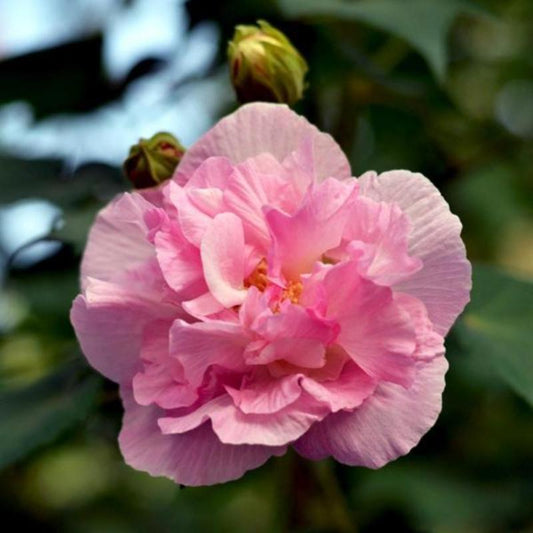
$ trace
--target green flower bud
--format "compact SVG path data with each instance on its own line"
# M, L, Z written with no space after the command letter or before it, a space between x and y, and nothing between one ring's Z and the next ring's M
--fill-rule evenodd
M259 20L257 26L240 25L236 27L234 36L228 45L228 55L231 79L240 103L255 101L267 101L285 103L291 105L301 99L305 86L304 78L308 68L307 63L283 33L273 27L265 21Z
M161 132L156 134L149 139L140 139L139 142L131 147L129 154L123 165L123 169L126 176L132 183L134 187L138 189L151 187L159 184L171 177L177 165L183 156L185 149L174 136L169 133Z

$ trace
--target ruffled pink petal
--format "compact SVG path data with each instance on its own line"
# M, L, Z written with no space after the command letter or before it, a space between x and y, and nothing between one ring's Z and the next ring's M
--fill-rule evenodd
M269 343L256 352L247 354L247 363L252 364L265 364L282 359L298 367L311 368L318 368L325 365L325 347L334 341L339 331L338 325L333 321L317 317L314 313L300 306L287 303L276 313L265 313L257 318L251 329Z
M212 216L204 212L193 203L190 198L187 189L180 187L177 183L170 181L165 190L168 201L174 208L177 214L178 223L181 231L185 238L195 247L199 247L202 239L206 230L212 223Z
M213 418L218 411L225 411L227 406L233 406L233 401L229 395L223 393L205 402L194 409L190 409L185 413L176 415L168 414L158 419L158 425L163 434L182 434L197 428L209 420Z
M245 275L245 247L244 234L241 220L235 215L231 213L224 213L216 216L204 235L200 248L204 275L208 287L215 299L228 308L241 304L245 298L246 292L243 284Z
M334 179L327 179L308 194L301 208L292 216L273 208L267 209L266 216L273 241L273 246L269 259L275 276L278 270L288 279L297 280L302 273L310 272L315 262L328 250L336 247L340 244L345 226L350 213L350 208L357 191L355 179L352 183L344 183Z
M383 202L379 203L367 198L360 196L354 204L343 235L343 242L356 241L352 244L367 244L359 248L364 254L358 254L358 269L359 273L378 284L389 286L411 276L423 266L420 259L411 257L407 254L410 223L408 218L397 205Z
M207 420L211 420L213 429L222 442L229 444L258 444L270 446L280 446L296 440L308 430L314 422L321 420L329 413L327 406L320 404L310 396L304 393L296 401L284 408L274 413L262 414L246 414L235 405L230 395L226 394L213 399L189 414L180 417L174 416L159 418L159 426L164 434L182 433L198 427Z
M248 414L253 413L260 414L264 414L277 412L293 403L300 397L301 391L300 383L301 375L295 374L284 377L280 379L274 379L266 373L266 375L245 379L239 390L228 386L226 388L236 406L243 412Z
M333 176L339 179L350 177L351 173L348 161L340 148L330 135L321 132L304 118L293 112L285 105L265 103L252 103L240 107L237 111L221 120L187 151L177 168L173 178L182 184L186 183L196 168L206 159L213 156L224 156L229 158L232 163L237 164L261 153L270 153L281 163L290 153L299 148L305 138L311 138L315 174L318 180Z
M85 294L79 296L74 300L70 315L77 337L83 352L92 366L111 380L122 383L131 379L140 368L140 352L144 331L151 323L162 318L170 319L174 316L182 316L182 311L169 304L164 304L150 299L150 293L138 295L118 285L88 278Z
M450 212L448 205L436 187L423 175L401 170L384 173L378 176L374 173L368 173L359 178L361 194L377 201L396 202L412 223L409 239L409 255L421 259L424 267L407 280L399 283L393 288L412 295L419 299L425 304L430 318L439 334L445 335L468 301L471 287L471 266L466 257L465 248L460 236L462 226L458 218Z
M225 309L223 305L217 300L213 296L209 291L195 298L182 303L182 306L185 311L193 317L202 320L217 313L219 313Z
M331 412L336 412L342 410L350 410L360 406L373 392L378 383L373 379L354 363L350 361L344 367L339 377L333 381L318 381L309 377L303 377L301 384L303 389L321 403L327 404Z
M434 327L429 319L427 311L423 303L415 297L402 293L394 293L394 300L401 308L409 313L415 329L416 343L416 348L413 357L417 359L429 359L437 356L441 356L445 354L444 338L436 332Z
M285 447L251 446L243 445L237 446L222 444L207 422L193 431L178 435L163 435L156 422L163 411L155 406L145 407L139 406L133 399L130 391L123 387L121 394L125 410L122 429L119 438L119 444L126 463L139 470L145 471L154 476L165 476L181 484L191 486L210 485L229 481L240 477L248 470L259 467L272 456L282 455L286 451Z
M325 346L315 339L305 338L286 338L275 340L269 343L256 354L251 354L246 357L247 364L263 365L279 361L284 361L296 367L305 368L320 368L324 366L326 362L325 356L326 352ZM274 372L279 372L279 369L272 368Z
M172 373L173 369L171 364L172 360L170 359L167 364L150 363L145 365L144 370L135 375L132 383L136 400L140 405L147 406L151 404L156 404L165 409L171 409L190 406L198 399L198 394L187 384L177 382L173 377Z
M250 286L247 291L246 296L239 310L239 320L243 327L247 329L251 328L254 322L264 316L272 316L273 313L268 304L268 300L266 295L258 290L255 286Z
M334 344L327 348L325 365L319 368L310 369L306 371L306 376L320 383L326 382L330 382L334 383L340 376L345 366L350 360L350 358L346 352L338 345Z
M266 252L270 239L268 228L262 208L268 205L274 205L286 211L293 211L301 200L301 195L293 185L292 178L277 160L271 154L259 154L259 155L240 164L235 167L224 193L224 199L228 209L239 216L243 222L247 242L251 242Z
M133 390L135 401L141 405L149 405L154 403L163 408L171 409L191 405L198 398L198 394L187 385L183 385L184 379L183 368L177 359L169 357L169 331L172 323L168 321L159 321L150 324L144 331L140 356L144 368L133 377Z
M320 404L303 392L296 401L276 413L264 414L245 414L232 403L211 416L214 431L223 442L235 444L262 444L270 446L284 445L297 439L307 431L313 423L323 419L329 411L326 405Z
M188 189L187 191L189 199L193 205L204 213L213 218L218 214L224 212L226 208L223 196L223 191L216 188L208 188L206 189Z
M165 213L146 200L138 193L125 193L116 197L110 204L100 211L89 233L88 239L81 265L81 280L82 290L86 285L88 277L109 281L113 279L126 268L130 270L143 263L154 255L154 251L148 239L149 228L145 221L145 217L150 211L159 212L161 217L166 217Z
M186 299L191 298L207 290L203 275L200 253L198 249L192 245L186 240L177 224L171 222L165 229L158 232L154 237L154 241L157 258L164 277L169 286L180 295L180 298Z
M416 365L416 377L409 390L392 383L380 384L374 393L359 407L352 412L339 412L329 416L323 421L314 425L295 445L295 449L303 456L315 460L322 459L330 455L344 464L377 468L398 457L407 453L418 443L420 439L434 424L441 410L442 394L445 385L444 376L448 366L444 357L438 357L429 361L419 361Z
M322 344L327 345L331 343L336 337L338 333L338 326L334 321L319 317L311 310L306 309L301 306L284 301L278 312L258 317L252 328L254 332L259 334L268 341L281 340L293 338L306 338L318 341Z
M340 326L340 332L336 341L364 371L375 379L391 381L406 386L410 385L413 377L414 363L412 356L416 346L416 338L413 324L409 314L394 303L391 290L377 285L358 276L353 261L339 264L327 270L323 285L328 295L328 307L327 316L337 321Z
M199 386L208 368L213 365L236 371L245 371L243 352L250 339L243 331L241 325L216 321L208 322L198 322L190 324L178 319L172 326L170 334L170 355L177 358L183 366L186 378L192 386Z
M177 218L180 230L187 241L196 247L199 247L206 231L210 226L214 217L218 214L227 211L224 202L222 189L214 188L199 189L180 187L177 183L170 181L165 189L165 194L169 206L169 210L173 212L173 216Z

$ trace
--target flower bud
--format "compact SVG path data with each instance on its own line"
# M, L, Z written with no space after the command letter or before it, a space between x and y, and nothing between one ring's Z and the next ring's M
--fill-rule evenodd
M231 79L240 102L265 101L284 103L291 105L301 99L305 86L304 79L308 68L304 59L283 33L273 27L265 21L259 20L257 26L237 25L233 38L228 45L228 55Z
M156 134L149 139L140 139L139 142L131 147L128 158L124 161L123 168L124 172L127 178L132 182L134 187L138 189L151 187L159 184L171 177L177 165L183 156L185 149L174 136L169 133L161 132Z

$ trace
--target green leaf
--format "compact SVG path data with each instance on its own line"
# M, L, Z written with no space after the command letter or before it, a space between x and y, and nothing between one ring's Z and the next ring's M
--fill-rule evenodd
M373 0L350 2L339 0L278 0L282 10L289 17L304 17L329 16L345 20L354 20L365 23L390 33L405 40L424 57L438 80L442 81L445 75L447 60L446 39L451 24L459 14L480 14L484 12L480 8L464 0Z
M498 375L533 406L533 284L510 277L497 269L485 266L477 265L474 270L471 302L457 327L457 332L462 343L477 360L479 364L490 364Z
M0 469L24 457L39 447L52 441L63 432L85 418L92 408L102 380L93 374L81 379L79 377L79 365L70 363L55 373L27 387L4 391L0 393L0 452Z
M61 223L58 228L54 228L50 235L51 239L58 239L63 242L71 244L78 255L81 255L85 247L89 230L96 217L98 212L102 206L99 203L93 202L83 206L72 208L68 208L63 211L63 215Z
M100 202L111 198L116 194L123 191L125 183L118 169L101 164L91 164L80 167L73 173L66 175L59 160L27 160L0 153L0 181L1 203L5 204L19 201L25 198L39 198L48 200L62 208L82 206L89 202Z
M18 100L29 102L37 118L62 113L85 111L116 99L120 90L107 81L102 64L102 36L92 34L88 39L78 40L6 59L0 62L0 104Z
M472 473L448 463L442 464L435 460L413 460L412 456L390 464L385 468L356 476L356 482L359 487L356 503L359 507L362 520L371 516L375 520L392 509L401 509L409 518L410 527L407 531L455 531L460 532L475 531L506 530L504 525L510 516L515 516L521 505L527 505L527 497L523 496L524 486L511 476L507 476L498 484L482 483ZM380 528L367 528L374 531ZM465 461L462 455L459 459Z

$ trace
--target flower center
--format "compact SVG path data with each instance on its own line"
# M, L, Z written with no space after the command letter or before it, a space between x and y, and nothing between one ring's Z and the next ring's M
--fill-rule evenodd
M262 258L259 262L249 276L244 281L244 285L247 289L252 286L256 287L259 291L264 292L270 283L267 275L268 265L266 259ZM303 289L303 285L301 281L297 281L289 280L285 288L282 289L278 304L283 301L288 299L292 303L297 304L301 295Z
M291 279L288 283L286 288L282 292L281 301L288 299L293 303L296 304L298 303L303 289L303 285L301 281L292 281Z
M247 288L254 286L260 291L262 292L265 290L269 283L267 276L267 263L264 257L256 266L250 275L246 278L243 285Z

